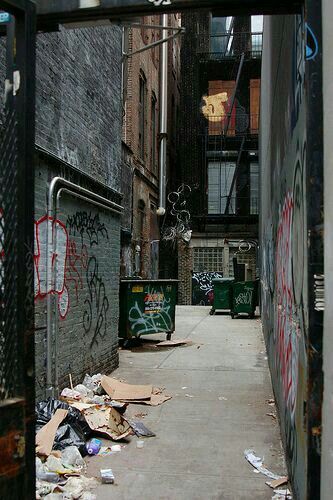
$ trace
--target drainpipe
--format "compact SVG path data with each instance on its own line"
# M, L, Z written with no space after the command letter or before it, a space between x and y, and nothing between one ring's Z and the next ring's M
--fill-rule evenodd
M160 84L160 139L159 162L159 206L156 212L158 216L162 216L165 214L166 200L166 165L167 143L167 109L168 101L167 103L168 83L168 44L166 40L161 46ZM168 15L163 13L162 20L163 29L168 26ZM162 40L168 39L168 31L164 29L162 35Z
M123 207L91 191L65 179L60 177L54 177L50 183L48 197L48 216L56 219L59 206L60 193L65 192L77 198L106 210L119 214L123 211ZM54 307L55 321L52 322L52 297L50 293L47 296L47 319L46 350L47 354L46 361L46 390L47 396L53 397L58 389L58 372L56 364L56 359L58 348L58 317L57 300L54 301ZM52 245L52 254L54 255L57 250L56 231L52 240L52 228L49 223L48 225L46 246ZM47 261L46 272L46 278L47 284L49 279L51 283L55 283L56 275L56 265L52 268ZM53 377L53 364L55 367L55 377ZM54 350L52 347L52 340L54 344Z

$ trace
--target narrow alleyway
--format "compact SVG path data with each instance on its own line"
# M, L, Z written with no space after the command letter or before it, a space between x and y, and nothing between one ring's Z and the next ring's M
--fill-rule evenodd
M144 424L156 434L156 438L146 438L143 449L136 449L136 437L118 454L106 457L95 456L89 460L88 475L98 476L100 468L112 467L116 480L114 485L101 485L96 492L98 500L113 498L128 500L137 499L183 499L190 500L213 499L247 500L271 499L274 493L264 482L268 479L260 474L255 474L243 455L245 449L253 448L260 457L264 456L266 466L276 473L283 474L284 470L278 424L271 415L276 409L266 402L273 396L259 320L237 319L233 320L227 315L209 316L209 307L178 306L177 311L175 338L187 338L194 344L168 349L157 348L149 341L162 336L146 337L143 346L120 351L120 368L112 375L132 383L149 383L166 388L173 398L158 407L130 405L128 412L133 416L140 413L147 414L143 419Z

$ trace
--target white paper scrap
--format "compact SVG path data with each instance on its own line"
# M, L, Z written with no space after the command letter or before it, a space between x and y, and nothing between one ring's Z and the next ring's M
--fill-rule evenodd
M260 459L262 458L256 456L254 450L244 450L244 455L247 461L256 469L263 474L272 479L280 479L283 477L273 473L263 466L263 459Z

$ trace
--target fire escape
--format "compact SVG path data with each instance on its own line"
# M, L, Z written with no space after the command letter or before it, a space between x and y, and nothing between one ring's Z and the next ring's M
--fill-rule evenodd
M222 31L199 34L197 51L202 71L204 85L209 90L205 96L199 125L202 144L203 183L207 186L207 208L204 214L198 217L199 230L205 231L208 225L225 224L228 228L230 224L247 224L258 220L258 199L250 196L249 187L246 195L241 193L240 185L244 180L244 161L250 169L251 158L257 162L258 144L260 66L262 46L262 31L251 31L251 17L243 18L236 17L229 20L228 28ZM209 182L207 175L209 163L219 165L220 171L228 172L228 178L224 185L224 192L220 193L221 203L214 214L214 208L209 200ZM248 99L244 104L244 88L248 90ZM254 95L256 102L252 102ZM253 83L256 88L252 88Z

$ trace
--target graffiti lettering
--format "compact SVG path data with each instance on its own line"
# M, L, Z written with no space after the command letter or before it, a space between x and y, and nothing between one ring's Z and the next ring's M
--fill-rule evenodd
M105 285L102 278L99 273L99 266L96 257L92 256L89 260L86 273L86 279L89 292L88 297L84 300L85 308L83 318L83 325L86 333L93 331L93 336L89 347L93 347L94 343L98 344L98 337L104 338L107 330L107 312L109 308L109 302L106 293Z
M34 253L35 275L35 299L39 298L43 298L49 294L57 294L58 298L58 306L60 315L63 319L68 312L69 304L69 299L68 292L65 281L68 243L68 234L65 226L61 221L45 215L35 222L35 248Z
M166 5L164 6L169 5L171 5L171 0L148 0L149 3L153 3L156 7L163 5L163 6Z
M159 291L149 287L146 298L153 298L157 297L159 298L158 302L153 302L149 305L149 301L144 300L146 304L144 313L137 302L135 304L129 311L129 319L131 326L131 330L137 335L146 334L156 332L170 332L172 329L172 320L169 313L170 309L170 303L171 299L166 299L162 290Z
M248 290L247 292L240 293L236 298L235 296L235 301L236 305L242 304L245 305L250 305L252 302L252 295L253 291L252 290Z
M81 237L82 243L83 244L84 235L88 236L90 242L90 246L98 245L100 236L108 239L108 232L104 224L100 222L99 218L99 214L93 215L89 212L79 211L74 214L67 217L66 225L69 229L69 234L74 236L78 233Z

